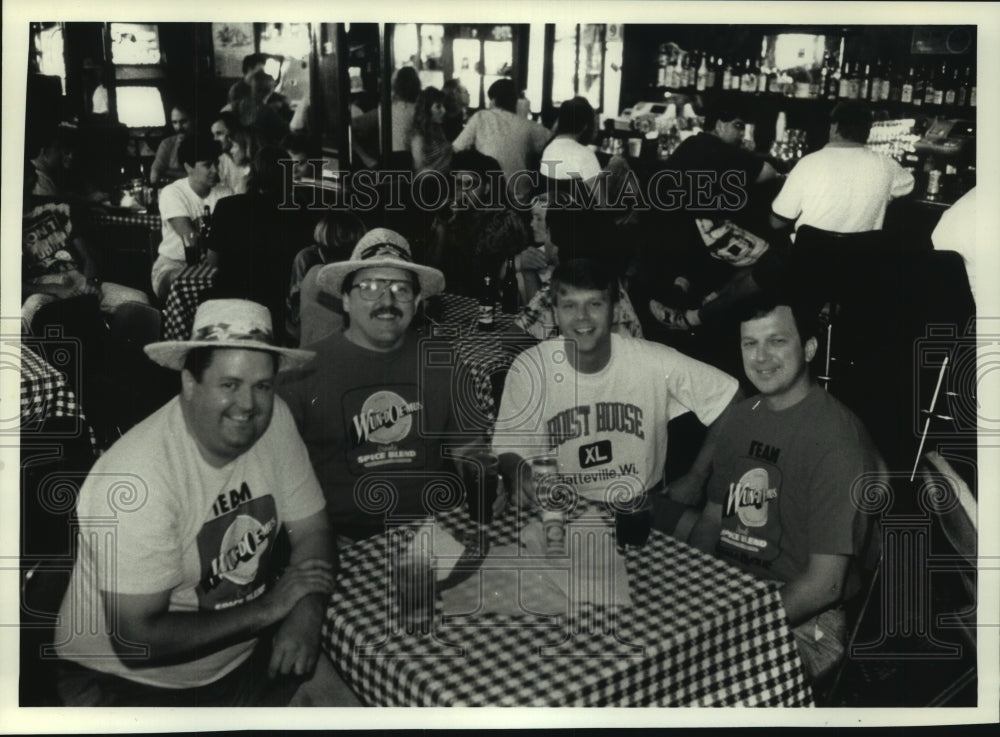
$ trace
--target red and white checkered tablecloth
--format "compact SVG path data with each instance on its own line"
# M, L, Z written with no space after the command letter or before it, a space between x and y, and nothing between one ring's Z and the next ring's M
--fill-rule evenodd
M79 422L78 433L85 429L89 436L91 447L96 451L98 446L93 429L88 423L72 389L67 384L65 376L27 346L21 345L17 351L20 358L20 414L22 434L29 429L39 427L44 420L55 417L65 417L75 419Z
M202 293L213 285L217 269L204 261L197 265L185 267L178 275L170 287L163 311L163 340L186 340L190 338L194 318Z
M387 549L401 529L390 529L389 533L359 542L342 551L340 577L323 624L323 646L364 704L388 706L811 706L813 701L776 586L759 581L655 530L643 549L628 549L625 560L632 604L618 609L585 605L562 616L478 614L457 618L442 616L440 600L431 633L405 630L401 622L390 579ZM514 543L526 518L509 511L489 528L493 546ZM438 514L438 523L461 540L467 523L463 510ZM518 559L500 560L487 565L525 567Z

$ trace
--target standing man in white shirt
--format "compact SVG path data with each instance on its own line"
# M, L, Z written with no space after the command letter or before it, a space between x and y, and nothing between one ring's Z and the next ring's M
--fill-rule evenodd
M184 256L184 236L198 232L205 207L212 213L218 200L233 193L229 187L220 184L218 161L222 151L218 142L202 135L193 134L185 137L180 145L179 158L188 176L165 187L159 196L159 207L162 224L162 240L158 250L158 256L152 267L151 278L153 290L158 299L165 300L173 281L186 264Z
M783 228L793 223L796 231L804 225L836 233L855 233L881 229L888 203L911 192L914 186L914 176L892 159L868 149L866 145L873 119L871 109L862 102L846 101L837 105L831 113L830 141L820 150L806 156L797 163L772 204L772 227Z

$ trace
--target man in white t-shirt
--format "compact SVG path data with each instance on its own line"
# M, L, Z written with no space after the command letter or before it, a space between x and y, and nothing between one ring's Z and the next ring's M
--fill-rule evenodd
M667 422L688 411L694 411L702 423L712 425L738 393L738 382L725 373L661 344L611 334L613 307L618 298L617 279L597 261L576 258L557 267L552 277L553 310L562 335L545 341L519 355L508 372L492 443L506 482L523 495L528 472L521 460L554 454L561 480L581 496L600 502L626 488L637 495L661 490L667 449Z
M869 106L857 101L844 101L831 111L830 140L822 149L806 156L797 163L772 204L772 226L781 228L793 223L796 230L805 225L836 233L854 233L881 229L888 203L913 191L914 177L894 160L868 149L866 145L873 118Z
M98 460L81 489L76 511L80 529L79 552L57 625L57 690L68 705L121 706L192 706L283 705L292 701L310 675L308 693L325 692L324 702L357 703L320 650L320 628L335 578L336 549L327 522L322 493L287 405L275 397L274 382L278 369L300 366L314 354L275 346L268 309L246 300L209 300L197 309L191 340L153 343L144 350L159 365L181 372L181 393L129 432ZM287 566L281 551L287 543Z
M510 194L521 202L527 202L531 188L530 178L523 176L514 176L518 172L537 169L539 157L550 137L550 132L543 126L516 114L517 91L513 82L507 78L493 82L488 91L490 107L473 115L451 146L457 152L470 148L474 148L498 161L509 184Z
M219 155L223 154L219 142L196 134L188 134L180 144L179 158L188 176L168 185L160 192L158 203L161 219L162 240L158 249L158 256L152 267L151 278L154 295L161 300L165 299L176 276L186 265L183 246L185 236L198 233L205 207L212 213L218 200L234 193L227 186L221 185L218 170Z

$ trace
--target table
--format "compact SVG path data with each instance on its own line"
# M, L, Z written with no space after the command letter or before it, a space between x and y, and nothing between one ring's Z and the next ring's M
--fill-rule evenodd
M438 302L427 318L427 325L419 330L427 339L424 350L432 351L437 340L449 341L454 350L456 368L456 392L471 401L456 404L456 411L465 411L465 416L459 419L463 427L478 427L488 434L496 420L497 398L505 375L514 359L521 351L538 341L519 331L509 331L517 315L503 313L497 315L494 331L480 332L477 324L479 309L478 300L462 295L445 293L436 298Z
M322 645L364 704L383 706L809 706L813 701L775 584L761 582L655 530L645 548L625 553L632 604L619 610L587 605L565 617L483 614L462 617L442 617L439 608L430 633L408 632L402 625L390 582L387 549L401 529L391 528L386 534L355 543L341 552L341 574L325 615ZM509 510L489 527L493 546L515 542L526 516ZM464 510L439 512L436 524L461 538L468 526Z
M212 286L218 269L204 261L194 266L186 266L176 277L169 290L163 311L163 340L186 340L190 338L194 318L202 293Z
M111 210L91 210L89 215L90 221L93 225L104 226L127 226L144 228L158 232L161 228L161 217L156 213L151 213L147 211L137 211L119 208L115 208Z
M17 350L20 360L20 410L22 439L26 435L40 430L45 420L58 417L66 417L77 421L77 429L69 431L74 437L86 428L92 448L96 453L98 447L94 431L87 421L73 391L67 384L65 376L26 345L21 345ZM66 350L79 348L68 341ZM60 349L56 346L54 355L58 355Z

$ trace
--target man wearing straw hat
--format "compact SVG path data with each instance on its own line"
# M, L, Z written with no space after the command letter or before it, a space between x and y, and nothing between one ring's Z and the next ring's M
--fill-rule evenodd
M417 338L409 329L421 300L443 291L445 279L439 270L413 262L408 242L398 232L377 227L360 238L349 260L328 264L318 272L319 287L342 301L349 326L309 346L317 357L301 370L282 375L279 391L292 411L327 501L327 511L336 534L355 541L384 531L386 510L375 509L372 482L392 486L393 515L419 515L425 513L422 491L443 467L442 441L451 433L453 422L450 367L444 366L422 367Z
M313 353L275 346L268 309L246 300L211 300L198 307L190 340L153 343L144 349L154 362L180 372L181 393L129 432L98 460L81 489L76 513L80 524L79 555L61 609L57 637L59 695L70 705L286 705L314 668L330 693L348 692L319 650L320 629L327 598L334 586L336 552L326 520L322 494L287 406L273 395L276 371L302 365ZM283 545L289 552L285 571L277 571Z

